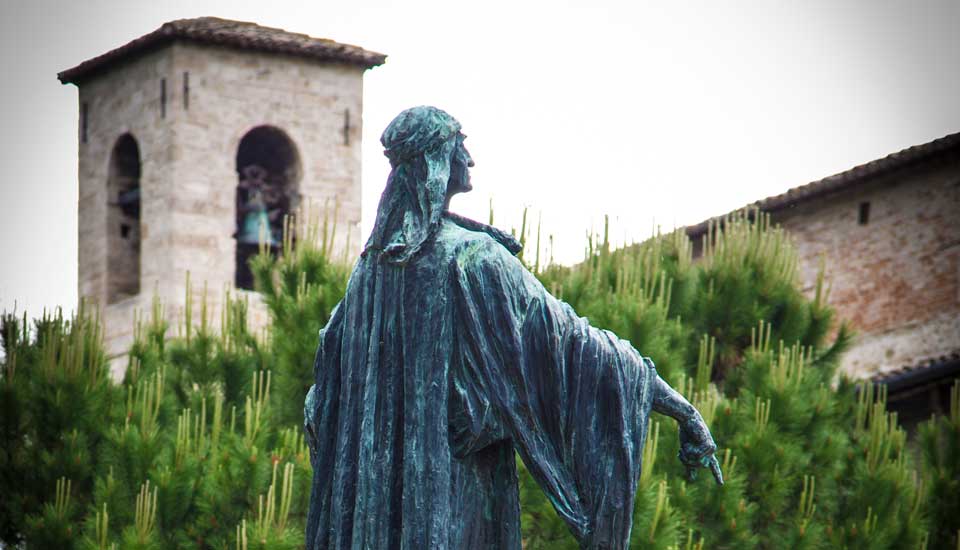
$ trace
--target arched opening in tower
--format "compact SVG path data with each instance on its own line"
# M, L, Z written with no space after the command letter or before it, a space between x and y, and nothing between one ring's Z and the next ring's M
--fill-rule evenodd
M279 251L283 237L284 218L295 210L299 200L298 185L301 173L299 155L293 141L280 129L270 126L259 126L249 131L240 141L236 159L236 168L239 179L236 192L236 231L235 284L236 288L253 289L254 281L249 262L259 251L261 244L274 255Z
M128 133L119 137L112 150L107 183L108 200L107 215L107 304L114 303L129 297L137 295L140 291L141 220L141 194L140 187L141 165L139 148L136 139Z

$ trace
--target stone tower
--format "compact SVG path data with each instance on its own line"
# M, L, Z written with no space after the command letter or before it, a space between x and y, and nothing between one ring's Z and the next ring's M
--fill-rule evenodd
M251 316L264 315L251 285L245 261L258 238L278 239L283 216L303 202L321 206L329 201L338 203L338 245L342 250L352 229L354 245L359 241L362 96L363 72L384 62L386 56L353 46L247 23L206 17L169 22L149 34L58 74L59 81L79 88L79 296L100 306L110 353L123 353L132 340L135 310L148 311L155 291L173 322L184 305L188 269L195 289L207 284L214 312L224 287L251 294Z

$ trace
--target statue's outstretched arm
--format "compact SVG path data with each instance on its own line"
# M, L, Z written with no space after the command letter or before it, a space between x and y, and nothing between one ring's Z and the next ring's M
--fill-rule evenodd
M695 480L697 467L705 467L711 470L717 483L722 485L723 481L719 463L714 453L717 448L712 436L701 415L688 401L661 378L657 376L654 385L653 411L675 418L679 425L680 448L679 458L687 468L689 477Z

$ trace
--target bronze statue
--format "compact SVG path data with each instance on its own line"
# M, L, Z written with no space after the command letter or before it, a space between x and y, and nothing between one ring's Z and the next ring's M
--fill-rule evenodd
M471 190L469 170L473 163L456 119L435 107L416 107L399 113L380 138L392 169L379 204L375 227L352 273L345 295L321 333L315 365L315 381L305 402L305 423L314 471L307 534L307 549L521 549L516 452L584 548L626 548L643 449L650 410L671 416L680 423L680 460L690 468L708 467L722 484L715 443L699 412L658 376L654 364L612 333L594 328L564 303L551 296L514 255L521 249L515 238L497 229L448 212L450 197Z

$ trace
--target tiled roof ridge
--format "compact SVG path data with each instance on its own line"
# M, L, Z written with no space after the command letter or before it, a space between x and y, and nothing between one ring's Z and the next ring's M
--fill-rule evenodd
M687 234L692 238L706 233L710 223L735 213L756 209L766 212L775 211L831 193L845 189L864 182L870 178L912 164L927 160L945 152L955 149L960 150L960 132L950 134L927 143L909 147L886 156L854 167L847 170L807 184L792 188L783 193L756 201L722 216L713 217L686 228Z
M948 352L924 358L911 364L905 365L873 374L870 378L871 381L878 383L883 383L892 379L901 377L908 373L952 362L960 361L960 347Z
M155 47L161 46L178 39L201 43L259 51L282 53L325 61L332 61L370 68L385 63L386 55L329 39L312 37L308 35L260 25L252 22L237 21L208 16L166 22L157 29L130 42L61 72L57 76L62 83L76 83L114 64Z

